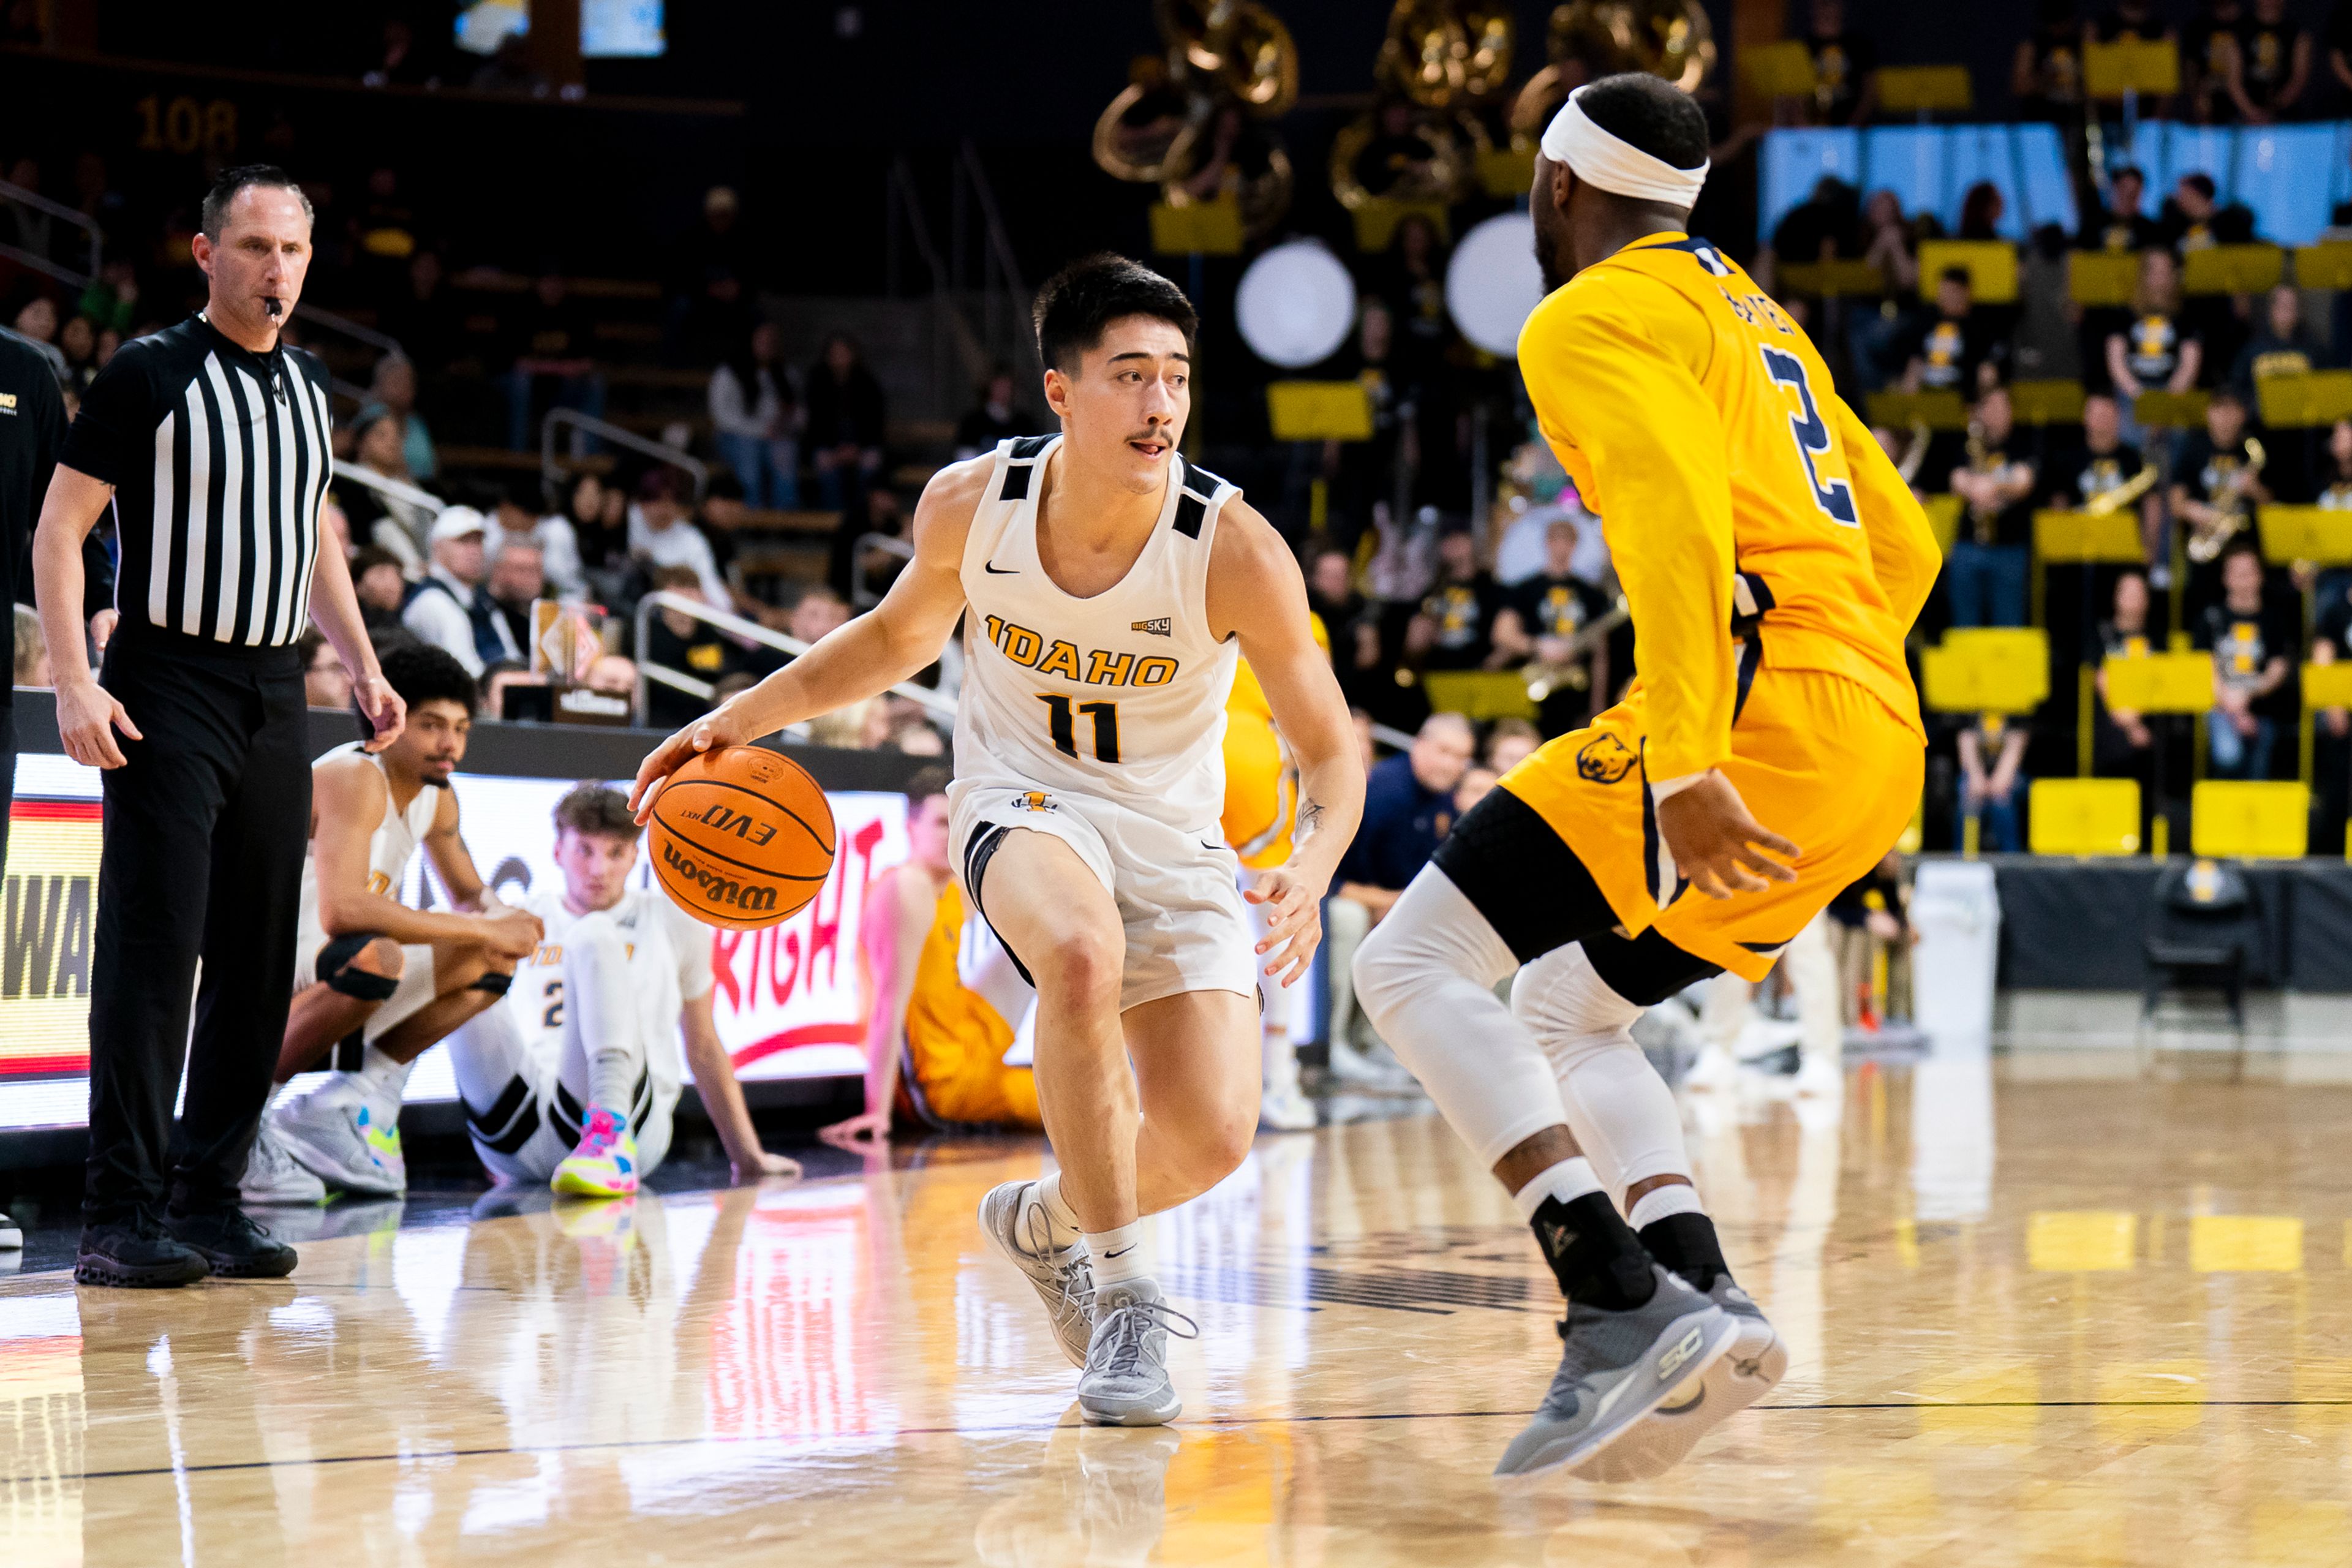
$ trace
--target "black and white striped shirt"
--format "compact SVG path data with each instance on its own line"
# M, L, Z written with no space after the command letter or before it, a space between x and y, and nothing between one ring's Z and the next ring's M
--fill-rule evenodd
M311 578L320 547L322 502L332 472L327 372L316 356L290 347L258 355L231 342L199 314L170 329L125 343L91 384L66 441L62 464L114 487L121 552L116 604L125 620L215 643L270 647L293 644L306 626Z

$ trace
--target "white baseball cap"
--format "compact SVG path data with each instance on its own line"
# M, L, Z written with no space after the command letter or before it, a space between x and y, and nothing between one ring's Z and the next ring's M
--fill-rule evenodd
M488 524L483 514L472 507L455 505L444 510L437 517L429 533L429 542L434 544L471 535L487 535Z

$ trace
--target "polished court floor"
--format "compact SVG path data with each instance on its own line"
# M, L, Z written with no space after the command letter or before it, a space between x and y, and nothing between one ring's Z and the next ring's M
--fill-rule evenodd
M62 1274L0 1280L0 1564L847 1563L1690 1564L2352 1564L2352 1089L2128 1073L2084 1081L1979 1058L1855 1071L1842 1117L1758 1090L1690 1103L1696 1149L1735 1265L1795 1347L1787 1384L1657 1483L1497 1492L1486 1471L1550 1376L1556 1296L1506 1203L1439 1121L1423 1114L1263 1140L1243 1172L1159 1231L1170 1287L1203 1331L1177 1358L1185 1416L1160 1433L1082 1429L1034 1299L981 1243L971 1215L989 1184L1036 1166L1025 1143L935 1144L908 1163L797 1185L402 1225L397 1207L324 1211L292 1280L150 1294L77 1289Z

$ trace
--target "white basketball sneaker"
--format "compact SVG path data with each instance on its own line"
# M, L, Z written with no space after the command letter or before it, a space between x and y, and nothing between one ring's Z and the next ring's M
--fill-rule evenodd
M365 1090L341 1074L320 1088L280 1109L274 1114L277 1133L292 1158L332 1186L352 1192L387 1196L402 1195L405 1189L404 1163L394 1121L388 1130L378 1124Z
M276 1133L273 1115L265 1112L240 1182L240 1194L247 1204L264 1205L314 1205L325 1204L329 1195L324 1182L292 1158Z

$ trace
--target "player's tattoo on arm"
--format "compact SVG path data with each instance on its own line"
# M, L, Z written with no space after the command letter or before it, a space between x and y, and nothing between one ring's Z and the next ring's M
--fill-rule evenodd
M1297 809L1293 837L1294 846L1304 844L1320 829L1325 807L1310 797L1302 799Z

